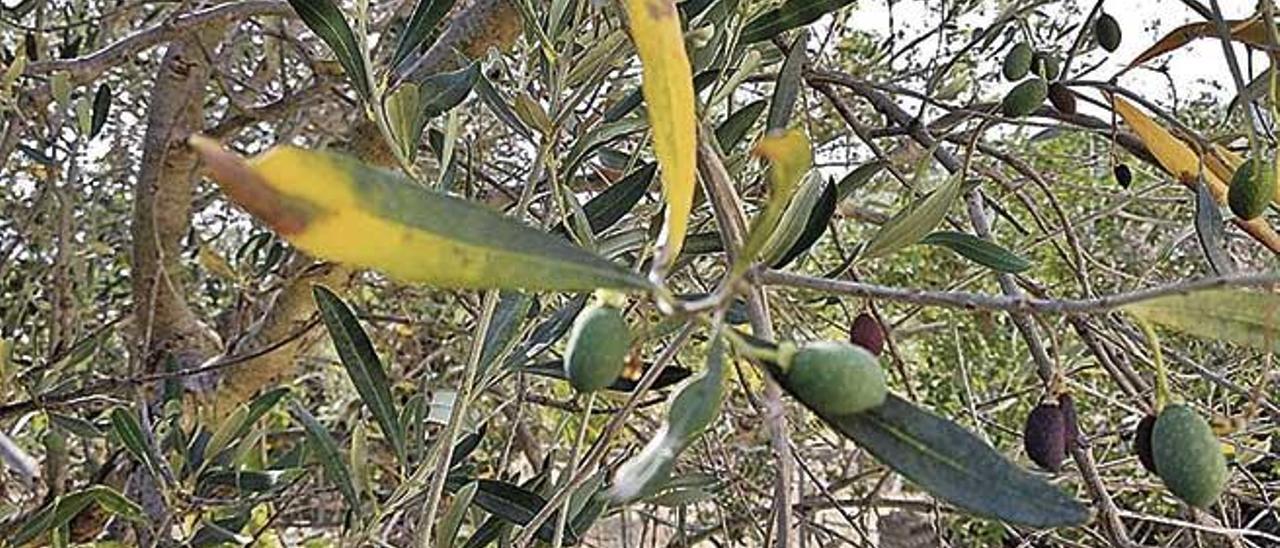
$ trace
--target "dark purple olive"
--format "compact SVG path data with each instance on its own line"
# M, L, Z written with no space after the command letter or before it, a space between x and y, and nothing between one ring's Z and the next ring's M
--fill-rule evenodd
M1055 472L1060 469L1066 454L1066 422L1062 410L1058 405L1043 403L1033 409L1027 419L1024 431L1024 446L1030 459L1044 469Z
M1153 447L1152 443L1153 431L1157 417L1154 415L1146 415L1140 421L1135 430L1133 445L1134 452L1142 465L1147 471L1153 474L1157 474L1153 451Z
M855 344L865 349L874 355L880 356L883 350L884 342L884 333L881 326L871 314L863 312L856 317L850 330L850 341Z
M1115 180L1124 188L1128 189L1132 181L1132 173L1129 167L1126 164L1120 163L1115 165L1113 172Z

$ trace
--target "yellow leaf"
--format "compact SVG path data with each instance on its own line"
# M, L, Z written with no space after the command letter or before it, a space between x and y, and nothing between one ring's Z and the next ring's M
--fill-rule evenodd
M1168 33L1154 44L1134 58L1125 70L1131 69L1154 58L1179 48L1198 38L1217 37L1217 32L1214 21L1206 21L1183 25ZM1248 19L1226 21L1231 31L1232 40L1261 47L1266 44L1266 30L1264 20L1258 17L1252 17Z
M580 291L605 287L633 289L649 287L644 279L566 240L521 223L475 203L425 189L404 178L339 155L304 150L289 146L277 146L246 162L209 139L196 136L189 140L208 166L213 178L230 198L300 249L323 259L380 271L394 278L449 288L497 288Z
M1123 98L1117 96L1112 98L1113 108L1156 158L1162 167L1181 183L1194 191L1201 171L1200 157L1185 143ZM1232 219L1235 223L1274 253L1280 253L1280 237L1262 217L1251 221ZM1212 161L1206 161L1203 172L1205 184L1217 203L1222 204L1226 202L1229 178L1221 178L1217 173L1225 170L1225 165L1214 169ZM1226 162L1234 161L1229 157L1224 157Z
M776 132L765 136L757 144L751 153L764 158L770 162L770 186L768 200L764 209L753 223L742 252L735 265L735 270L741 272L755 260L784 214L801 180L812 165L812 151L808 138L801 129L793 129L783 132Z
M654 272L660 275L679 254L685 235L694 197L696 164L696 119L691 67L685 50L679 15L673 0L625 0L631 36L642 64L642 89L653 134L654 152L661 170L661 177L666 205L665 221L659 240Z

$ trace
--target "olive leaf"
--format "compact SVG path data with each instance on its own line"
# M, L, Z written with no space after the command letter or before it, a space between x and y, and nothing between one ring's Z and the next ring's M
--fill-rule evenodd
M342 454L336 442L328 431L315 418L310 412L296 401L289 401L289 408L290 414L301 423L311 444L318 452L318 458L326 475L335 484L350 508L355 509L360 508L359 498L349 469L343 461Z
M352 30L338 6L330 0L288 0L289 4L309 28L329 46L358 93L367 100L373 96L365 64L364 48L359 44Z
M53 531L66 525L91 504L95 504L110 514L135 522L147 522L147 517L140 506L117 491L105 485L97 484L75 492L58 497L33 514L13 533L5 540L12 546L21 546L34 540L43 533Z
M780 130L787 127L799 95L802 82L802 73L807 62L806 47L809 32L803 30L797 33L781 69L778 74L769 108L766 124L766 131Z
M768 100L760 99L741 107L728 116L715 130L716 137L721 149L727 151L733 148L742 141L768 105Z
M455 4L455 0L418 0L407 24L401 32L389 65L398 70L401 63L413 52L422 48L423 43L443 18Z
M406 458L405 437L398 419L398 413L384 368L370 340L352 311L340 297L324 286L316 285L312 289L317 308L330 336L337 354L362 401L379 424L384 436L388 439L396 455L404 462Z
M1280 352L1280 294L1239 289L1216 289L1164 296L1127 305L1123 309L1145 320L1195 336L1234 343L1269 352Z
M948 209L960 196L963 186L963 180L959 177L951 177L948 181L911 207L900 212L883 226L872 238L860 255L860 259L868 260L889 255L902 248L920 241L942 222Z
M764 12L749 20L743 29L740 37L741 43L748 44L770 39L788 30L809 24L826 14L832 12L852 3L854 0L786 0L781 6Z
M947 248L976 263L999 272L1016 273L1024 271L1032 266L1030 262L999 245L966 233L951 231L938 231L930 234L921 240L922 244L933 245Z

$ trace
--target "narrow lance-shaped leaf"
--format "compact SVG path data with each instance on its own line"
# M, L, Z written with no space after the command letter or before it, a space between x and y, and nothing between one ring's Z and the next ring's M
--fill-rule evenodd
M359 94L367 100L372 96L365 66L363 50L338 6L330 0L289 0L290 5L308 27L329 46L332 51Z
M21 546L34 540L42 534L62 527L67 524L91 504L96 504L109 513L131 521L140 522L147 521L146 516L139 505L108 486L99 484L60 497L29 517L20 528L5 540L12 546Z
M1224 222L1219 205L1214 199L1205 182L1199 181L1196 188L1196 206L1195 227L1198 241L1209 265L1216 274L1229 274L1235 270L1235 265L1226 249L1226 236L1223 227Z
M781 130L787 127L796 103L802 83L802 73L807 62L806 47L809 32L801 30L793 42L777 78L769 108L766 126L767 131Z
M431 33L434 28L449 11L456 2L452 0L418 0L408 23L401 33L390 63L390 67L396 67L412 52L421 48L422 44Z
M772 268L778 269L783 268L789 264L797 257L811 248L826 230L836 210L838 199L838 191L836 185L825 181L822 185L822 192L809 214L804 230L787 251L778 259L771 264Z
M373 168L348 157L278 145L249 162L223 150L215 141L193 136L191 141L229 197L300 249L327 260L378 270L398 279L448 288L487 288L562 291L580 291L600 288L643 289L649 286L643 278L584 249L471 202L426 189L392 172Z
M441 519L436 535L436 546L440 548L452 548L465 516L465 511L472 501L479 485L473 481L460 489L454 496L449 508L446 513Z
M679 255L686 231L695 189L696 151L696 121L692 72L685 50L679 15L673 0L625 0L630 33L642 65L642 88L653 133L654 151L660 167L666 204L664 225L659 238L657 256L653 266L659 278Z
M771 265L776 264L799 240L809 226L809 220L825 194L828 185L818 174L810 172L803 180L777 225L762 248L760 262Z
M126 408L119 407L112 410L110 416L113 429L123 445L134 457L154 471L156 464L149 447L146 437L136 416Z
M318 285L313 287L313 295L322 320L325 324L339 357L362 400L377 422L399 458L405 459L405 446L404 435L398 420L398 412L391 394L390 385L382 364L367 335L350 309L340 298L329 289Z
M1022 272L1030 267L1031 263L1025 259L994 243L966 233L950 231L942 231L929 234L920 243L948 248L974 262L999 272L1012 273Z
M1280 352L1280 294L1234 289L1215 289L1160 297L1127 305L1123 309L1145 320L1195 336L1234 343L1269 352Z
M963 180L959 177L952 177L939 188L935 190L913 207L901 212L884 225L880 229L867 245L859 258L868 259L886 256L904 247L918 242L942 222L949 208L960 196L963 186Z
M747 134L768 105L767 100L761 99L744 106L735 111L715 129L715 134L721 149L728 151L738 144Z
M736 271L742 272L754 262L783 216L801 180L812 165L812 152L808 138L801 129L793 129L785 132L766 135L756 146L753 153L770 161L769 179L770 183L768 200L764 209L753 222L742 251L734 267Z
M92 105L92 113L90 130L88 136L89 140L95 138L100 132L105 125L109 115L112 92L110 85L104 83L97 88Z
M312 414L295 401L289 401L290 414L302 424L312 445L318 452L317 456L327 476L337 487L351 509L359 509L359 499L349 469L343 461L341 453L336 442L325 427L319 423Z
M740 39L742 43L747 44L767 40L791 29L809 24L826 14L839 9L853 2L853 0L787 0L780 6L755 16L744 26Z

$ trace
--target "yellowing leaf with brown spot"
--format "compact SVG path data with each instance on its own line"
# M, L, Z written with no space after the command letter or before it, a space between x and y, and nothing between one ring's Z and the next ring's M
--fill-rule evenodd
M625 0L631 36L642 64L642 89L653 134L654 150L660 169L666 208L664 224L659 239L654 271L659 277L678 255L683 244L694 197L696 162L696 118L691 66L685 50L679 15L673 0Z
M812 152L810 142L802 130L793 129L783 132L773 133L762 138L751 152L770 161L769 177L770 181L769 196L764 209L754 221L741 254L734 269L740 272L755 261L784 214L803 177L809 170L812 164Z
M1206 185L1218 204L1226 203L1229 179L1220 178L1215 172L1212 162L1205 161L1205 169L1201 170L1200 157L1184 142L1126 100L1118 96L1112 98L1113 108L1156 158L1162 167L1181 183L1193 190L1202 171ZM1274 253L1280 253L1280 236L1262 217L1249 221L1245 221L1237 218L1232 221Z
M1186 24L1177 28L1167 34L1133 59L1125 70L1131 69L1154 58L1179 48L1196 39L1214 37L1219 36L1214 22L1209 21ZM1266 45L1266 30L1264 21L1259 16L1247 19L1226 21L1229 28L1232 40L1256 46Z
M549 234L476 203L426 189L390 171L374 168L349 157L279 145L248 161L221 148L215 141L194 136L191 142L227 196L301 250L330 261L376 270L398 279L446 288L584 291L601 288L644 289L650 285L643 278L556 235Z

